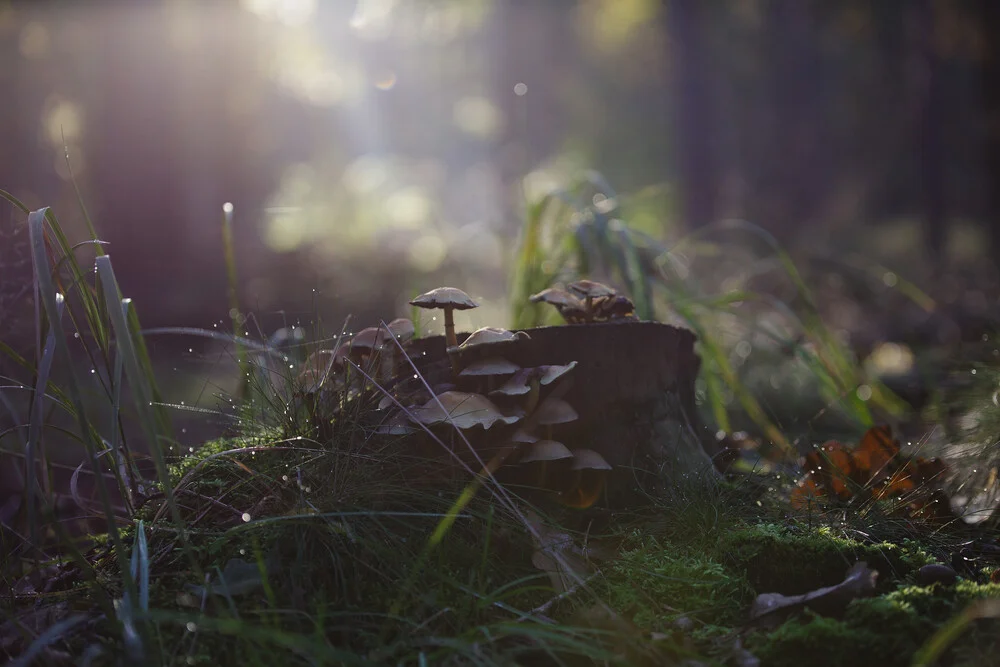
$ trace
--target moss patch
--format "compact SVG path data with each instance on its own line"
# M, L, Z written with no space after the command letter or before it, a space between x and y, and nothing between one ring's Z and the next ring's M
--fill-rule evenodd
M820 587L833 585L841 582L847 569L856 562L863 560L879 572L879 583L882 588L891 580L901 578L930 561L930 557L920 549L907 545L902 546L887 542L864 543L838 535L828 527L810 529L797 526L764 523L725 534L719 542L719 555L727 565L745 574L752 587L759 593L775 592L787 595L802 594Z

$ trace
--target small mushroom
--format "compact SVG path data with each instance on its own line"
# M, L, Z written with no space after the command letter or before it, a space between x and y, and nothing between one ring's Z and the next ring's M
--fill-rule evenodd
M616 295L614 296L602 297L594 301L595 316L603 320L637 320L634 310L634 305L631 300L622 295Z
M528 297L531 303L546 303L554 306L566 322L572 324L585 320L586 308L584 301L568 291L558 288L549 288Z
M406 435L418 432L422 430L410 424L405 411L398 411L391 416L376 428L375 433L382 435Z
M393 336L398 340L400 344L405 344L414 338L415 334L415 327L413 322L407 318L397 318L388 323L386 327Z
M545 439L552 439L551 432L551 427L554 425L572 422L577 420L579 416L577 412L564 400L550 397L542 403L532 415L535 421L535 423L545 428Z
M549 462L568 460L573 458L573 454L563 443L552 440L539 440L529 446L520 459L520 463L529 465L533 474L530 480L534 486L545 487Z
M581 298L585 299L585 308L587 320L590 321L593 317L593 302L595 298L604 297L613 297L618 293L611 287L601 283L584 279L571 283L567 286L569 290Z
M368 327L356 333L350 341L350 345L349 358L360 366L364 358L379 350L385 342L386 339L385 334L380 327Z
M523 332L513 332L505 329L492 327L483 327L470 334L462 344L456 348L453 344L452 348L463 351L472 348L483 345L490 345L530 339L529 335Z
M472 363L461 371L459 375L464 377L477 376L499 376L510 375L522 370L520 366L500 357L492 357L477 361Z
M405 357L398 345L404 345L415 337L415 328L412 321L406 318L398 318L393 320L386 325L386 330L399 344L389 341L385 331L382 332L384 341L382 348L379 376L379 380L390 380L394 377L403 377L405 370Z
M297 377L296 382L297 386L302 388L303 393L312 394L320 390L330 373L334 364L336 350L322 349L313 353L305 360Z
M515 443L528 444L534 443L539 441L538 437L522 428L518 428L511 437L511 441Z
M444 309L446 343L448 347L457 345L453 315L453 310L464 310L478 307L478 303L474 301L463 291L457 288L449 287L440 287L419 296L410 301L411 305L427 309Z
M472 363L462 370L459 375L466 378L477 377L486 377L486 390L489 391L493 389L496 378L511 375L522 369L520 366L500 357L490 357Z
M596 502L604 488L608 474L612 467L599 453L588 449L573 450L573 461L569 467L573 475L569 487L560 495L560 502L566 506L584 509L591 506Z
M496 396L515 397L527 394L531 391L530 381L535 373L535 368L522 368L514 373L505 383L498 388L490 392L490 396Z
M455 391L441 393L436 399L433 398L424 405L413 410L410 418L425 425L431 425L444 422L453 424L458 428L463 430L480 425L486 430L498 421L508 424L516 423L524 416L519 414L506 415L484 395Z
M564 365L546 365L538 367L538 371L540 371L540 376L539 381L541 385L546 386L559 379L574 369L577 365L577 361L573 361Z

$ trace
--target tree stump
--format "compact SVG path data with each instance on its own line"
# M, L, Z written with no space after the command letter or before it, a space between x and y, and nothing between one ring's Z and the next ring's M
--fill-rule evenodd
M525 330L531 339L514 341L492 349L488 355L502 357L523 367L578 362L569 377L571 384L562 396L579 414L578 421L553 427L552 436L572 449L585 448L599 452L614 468L608 486L608 496L613 505L628 501L637 491L659 495L689 488L694 480L712 484L716 476L711 457L717 452L707 452L701 438L695 410L694 384L700 361L694 351L695 336L692 332L661 323L632 321L543 327ZM449 359L443 335L411 341L408 350L417 368L430 384L449 381L453 361L461 368L482 351L475 349L463 351ZM461 343L469 334L458 334Z

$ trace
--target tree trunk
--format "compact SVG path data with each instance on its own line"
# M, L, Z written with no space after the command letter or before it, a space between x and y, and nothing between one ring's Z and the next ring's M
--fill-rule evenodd
M613 467L608 487L610 503L621 506L637 499L637 491L671 497L700 482L710 484L716 478L710 455L704 447L714 447L714 439L703 437L695 412L694 385L700 362L694 351L695 336L688 331L653 321L544 327L526 330L531 339L491 346L487 356L500 356L524 368L577 361L577 366L567 377L570 383L562 398L578 412L578 420L553 427L551 437L573 449L591 449L601 454ZM453 360L461 369L472 356L484 354L475 348L448 360L443 336L415 340L408 349L411 357L430 385L451 380ZM487 449L491 439L504 440L507 434L496 426L485 432ZM459 333L460 343L468 335Z
M672 131L675 145L675 163L684 220L689 227L697 227L715 220L718 191L718 168L716 156L717 130L713 84L714 80L709 63L710 54L706 40L708 6L703 0L665 0L665 12L668 59L672 73L671 89L674 100Z
M993 0L980 0L980 15L985 53L981 72L983 117L985 129L983 143L984 147L986 176L988 199L986 209L991 251L994 265L1000 267L1000 46L994 36L1000 33L1000 4Z

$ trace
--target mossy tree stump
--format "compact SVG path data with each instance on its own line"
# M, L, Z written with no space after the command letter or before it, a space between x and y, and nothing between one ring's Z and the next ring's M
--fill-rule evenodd
M475 348L458 352L449 359L443 335L413 341L407 348L415 364L430 384L449 381L453 361L460 367L485 354L502 357L523 367L578 362L569 377L570 385L561 396L580 414L577 421L552 427L551 437L573 449L586 448L599 452L614 468L608 487L610 499L615 505L634 497L636 491L660 495L691 487L693 481L714 482L715 473L710 456L700 440L694 402L694 384L700 361L694 351L695 337L692 332L664 324L651 322L617 322L546 327L524 330L531 338L505 343L486 352ZM458 334L461 343L469 334Z

